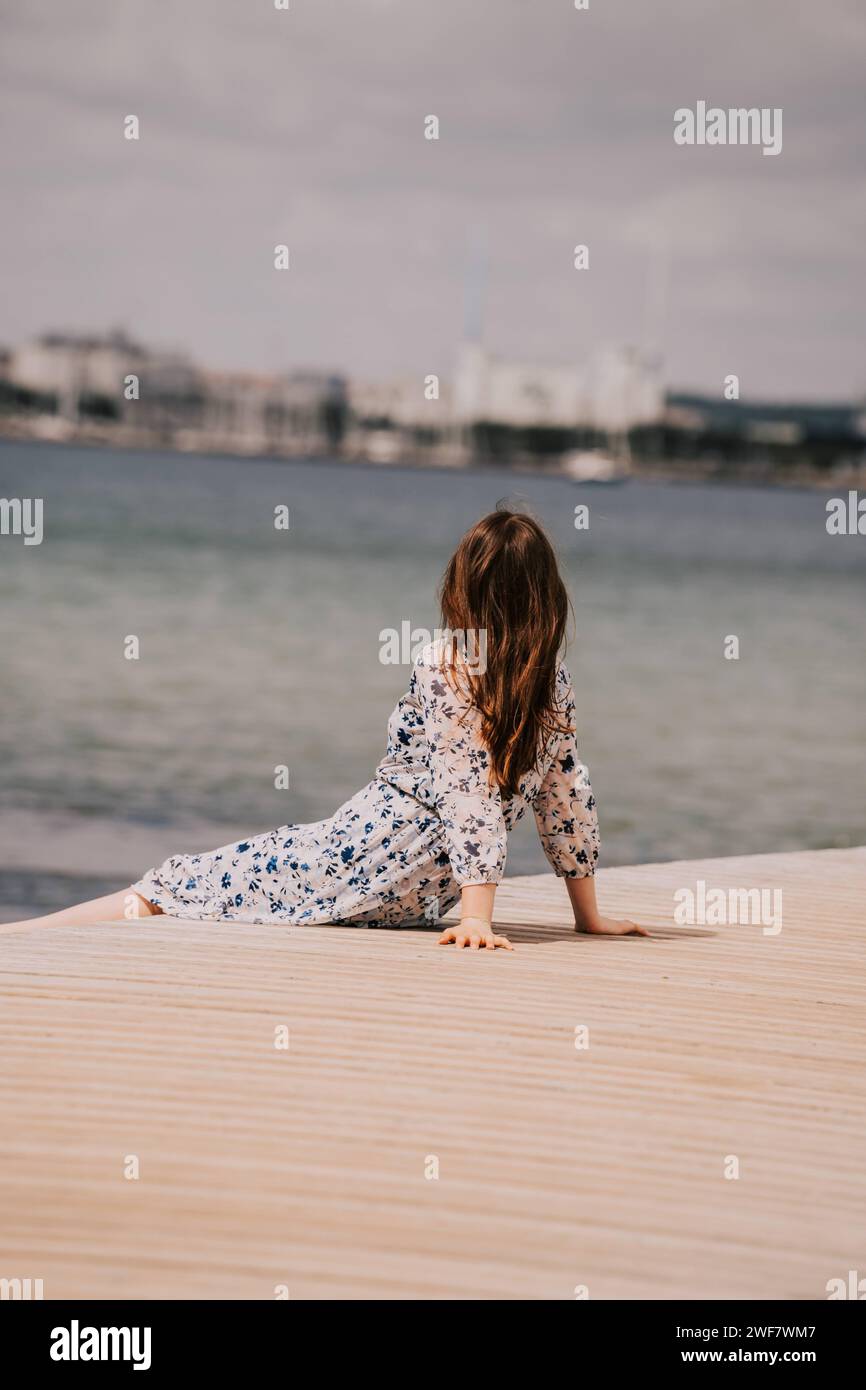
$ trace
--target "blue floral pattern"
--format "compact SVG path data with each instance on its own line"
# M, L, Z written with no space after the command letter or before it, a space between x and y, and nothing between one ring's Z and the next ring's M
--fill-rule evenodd
M532 805L543 849L558 876L582 877L594 874L599 842L596 808L587 773L578 756L574 730L575 703L571 681L564 664L557 671L557 702L569 730L550 739L537 767L525 776L516 795L504 799L489 779L489 755L480 737L480 714L464 695L455 693L443 670L441 646L426 646L416 661L409 687L389 718L387 748L372 781L327 820L286 826L203 854L172 856L133 885L134 889L168 914L182 918L305 925L337 924L395 926L434 922L458 901L463 883L498 883L504 875L508 832Z

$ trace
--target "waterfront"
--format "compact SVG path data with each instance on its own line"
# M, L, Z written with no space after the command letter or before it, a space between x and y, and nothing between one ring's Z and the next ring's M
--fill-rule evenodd
M866 841L863 783L864 718L863 593L866 559L863 537L827 535L824 493L688 483L594 486L494 470L451 472L137 453L0 444L0 496L44 498L44 541L35 547L9 535L0 542L0 637L4 650L0 807L0 901L5 919L111 889L172 852L212 846L271 825L322 818L369 779L384 747L386 717L405 686L409 670L380 663L381 630L437 626L433 591L450 548L468 523L503 497L524 499L554 533L575 605L578 637L567 656L579 694L581 744L600 804L605 864L845 846ZM509 849L509 873L544 869L531 827L522 827ZM740 636L740 660L725 661L722 642L730 633ZM574 530L573 507L589 503L589 530ZM290 530L274 529L274 507L290 507ZM141 659L124 660L123 642L138 635ZM278 764L290 768L289 790L273 786Z

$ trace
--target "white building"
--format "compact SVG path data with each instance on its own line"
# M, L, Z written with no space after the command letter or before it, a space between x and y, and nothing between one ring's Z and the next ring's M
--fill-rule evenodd
M607 349L586 368L507 362L494 358L475 342L463 345L459 353L454 392L455 416L462 423L488 422L519 428L594 428L607 433L621 433L635 425L660 419L664 396L657 367L644 355L634 349Z
M457 418L464 423L493 422L516 427L574 427L586 412L586 382L584 374L577 368L508 362L495 359L477 343L463 345L458 357L454 396Z
M590 377L588 423L598 431L611 435L624 434L635 426L656 423L664 413L665 397L658 361L634 348L608 348L599 354L592 364Z
M435 386L428 384L427 376L419 373L415 376L403 376L383 382L351 380L348 390L349 405L356 422L380 422L388 419L394 426L410 429L428 428L438 430L444 428L452 419L451 387L439 378ZM432 395L434 388L439 395Z
M108 397L121 401L124 377L129 373L139 373L146 358L145 351L119 331L102 337L57 333L47 334L14 350L11 355L10 378L15 384L40 393L57 396L59 413L69 418L76 418L81 395Z

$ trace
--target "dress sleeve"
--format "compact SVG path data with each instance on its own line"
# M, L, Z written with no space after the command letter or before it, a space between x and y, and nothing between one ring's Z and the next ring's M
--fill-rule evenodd
M599 855L599 836L596 806L586 766L580 762L575 735L575 704L572 685L567 669L560 667L561 709L570 731L560 735L554 758L532 803L542 847L557 876L577 878L593 875Z
M422 710L435 806L445 832L452 873L457 885L498 883L503 878L506 856L507 836L499 788L489 780L490 758L480 736L480 714L464 692L455 693L433 648L428 647L419 655L415 668L416 686Z

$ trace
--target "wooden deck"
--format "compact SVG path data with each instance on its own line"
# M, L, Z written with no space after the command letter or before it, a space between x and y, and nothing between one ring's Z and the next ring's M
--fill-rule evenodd
M599 876L603 908L659 930L654 940L574 937L562 886L548 876L508 880L499 893L497 922L514 925L515 953L491 956L438 948L431 933L179 924L164 919L114 926L0 933L0 1034L3 1050L0 1150L0 1278L43 1278L45 1298L269 1298L284 1284L293 1298L573 1298L579 1285L593 1298L826 1298L826 1280L866 1269L866 1015L864 1005L866 848L607 870ZM782 888L784 925L778 936L747 924L703 932L672 927L673 891L701 879L718 886ZM139 1157L139 1179L123 1177L127 1155ZM289 1050L275 1048L275 1028L289 1028ZM724 1177L728 1155L739 1159L739 1179ZM574 1047L578 1027L589 1029L589 1048Z

